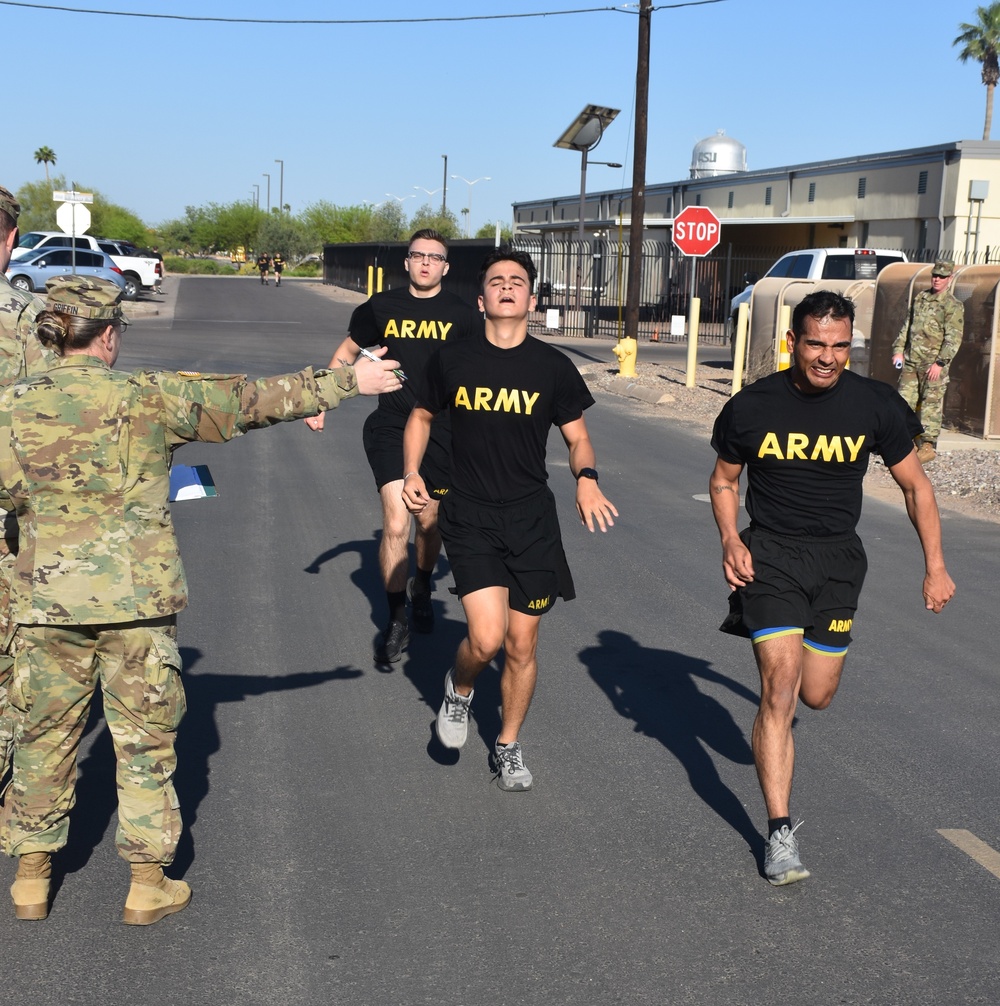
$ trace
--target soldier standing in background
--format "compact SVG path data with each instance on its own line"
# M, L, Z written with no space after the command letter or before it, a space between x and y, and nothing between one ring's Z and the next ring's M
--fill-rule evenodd
M13 775L0 812L0 850L20 860L11 893L17 919L43 920L49 912L51 854L66 844L75 791L77 751L98 680L115 751L119 814L116 843L133 874L122 920L145 926L186 907L192 895L188 884L165 877L162 868L173 861L182 827L174 785L176 731L186 708L176 638L176 616L187 604L186 582L168 504L170 460L174 449L187 442L224 442L253 429L318 414L357 394L378 394L400 388L395 361L361 361L357 367L301 372L252 381L242 376L113 371L127 322L121 312L119 287L107 281L68 277L51 281L47 307L36 320L38 338L59 357L46 373L0 390L0 502L17 513L20 534L11 590L13 668L7 710L14 736Z
M917 457L923 465L935 459L937 442L941 430L943 402L948 382L948 369L961 344L964 324L964 306L949 290L955 268L952 262L938 260L933 265L930 289L922 291L915 297L908 320L903 326L893 345L893 364L902 370L898 392L913 410L917 412L924 430L919 439Z

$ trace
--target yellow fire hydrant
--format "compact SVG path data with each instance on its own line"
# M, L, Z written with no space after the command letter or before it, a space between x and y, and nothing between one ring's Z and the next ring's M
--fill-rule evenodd
M633 338L621 338L613 349L613 353L619 359L619 377L634 377L636 373L637 341Z

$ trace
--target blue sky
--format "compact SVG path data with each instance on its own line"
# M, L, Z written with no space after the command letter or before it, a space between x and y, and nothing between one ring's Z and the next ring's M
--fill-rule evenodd
M634 8L555 16L454 23L324 25L234 24L111 16L0 5L0 24L17 57L5 87L7 107L19 109L0 144L0 183L12 188L45 176L32 153L45 144L57 152L56 172L102 192L152 225L182 215L185 206L250 198L256 182L264 206L269 172L272 205L279 203L279 164L284 159L284 200L296 212L321 198L344 205L413 194L401 204L408 215L431 198L414 187L441 188L445 153L449 173L480 180L470 191L473 228L497 219L509 221L513 201L579 192L580 156L551 145L589 102L622 109L591 158L624 163L624 171L594 165L588 173L588 190L630 186L637 24ZM747 146L751 170L981 137L986 96L977 64L960 64L951 41L974 15L974 1L876 0L727 0L704 6L658 10L653 14L647 181L686 178L694 143L721 128ZM547 12L604 6L587 0L449 0L344 2L337 0L60 0L60 6L197 17L394 19ZM449 178L448 205L457 212L469 203L470 186ZM1000 140L1000 108L993 135Z

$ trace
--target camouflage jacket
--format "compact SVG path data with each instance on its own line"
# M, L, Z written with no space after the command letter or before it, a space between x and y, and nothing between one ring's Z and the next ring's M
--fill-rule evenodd
M957 353L962 341L964 322L964 306L952 293L949 288L937 294L925 289L915 297L908 320L903 326L893 345L892 354L904 353L907 362L920 366L928 366L939 359L947 366Z
M44 307L44 301L13 288L4 276L0 273L0 385L29 376L44 372L57 358L56 354L39 343L33 332L33 321Z
M0 506L12 507L18 515L19 541L11 592L12 620L18 624L100 624L154 618L177 612L186 606L187 587L168 504L170 463L173 449L189 441L224 442L253 429L317 414L358 393L353 369L311 370L250 382L246 377L158 372L115 372L97 357L75 354L59 359L48 372L0 390Z

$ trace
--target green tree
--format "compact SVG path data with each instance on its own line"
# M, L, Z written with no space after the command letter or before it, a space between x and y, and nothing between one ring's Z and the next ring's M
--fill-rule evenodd
M53 201L53 186L58 189L67 189L65 176L59 175L52 178L52 185L47 181L30 182L23 185L15 193L22 207L18 222L21 235L30 231L51 230L58 230L56 219L56 211L59 205Z
M977 7L976 14L978 20L975 24L963 23L959 25L961 33L953 41L953 45L962 47L958 57L963 63L974 60L982 64L981 79L987 90L986 110L984 124L983 141L990 138L994 94L994 90L1000 77L1000 65L998 65L998 49L1000 49L1000 2L995 2L986 7Z
M256 238L262 221L267 218L267 213L248 200L235 202L221 206L211 204L212 218L211 250L231 252L242 246L249 255L250 250L256 248Z
M476 232L475 237L481 239L494 239L496 234L496 224L492 223L486 223ZM513 233L511 229L507 224L501 225L500 240L502 244L509 244L513 239Z
M36 162L44 164L46 175L46 183L49 184L49 177L48 164L55 165L57 158L55 153L49 146L42 146L36 150L33 156Z
M313 242L305 226L299 221L290 217L276 216L272 214L261 221L257 235L257 248L265 250L269 254L279 253L291 264L297 263L308 254L319 248Z
M155 232L161 247L179 251L190 255L207 253L211 247L203 245L199 239L207 233L209 229L206 225L207 213L203 207L186 206L184 218L164 222L156 228Z
M406 235L406 218L400 203L396 199L384 203L377 207L373 213L371 234L368 240L383 242L391 242L403 240Z
M445 237L449 239L460 237L460 228L456 216L449 209L443 214L428 203L420 207L410 220L409 229L411 233L421 229L429 228L437 231Z
M371 240L373 213L371 206L338 206L325 200L306 206L300 218L313 243L313 247L317 249L328 243L344 243L361 242Z

